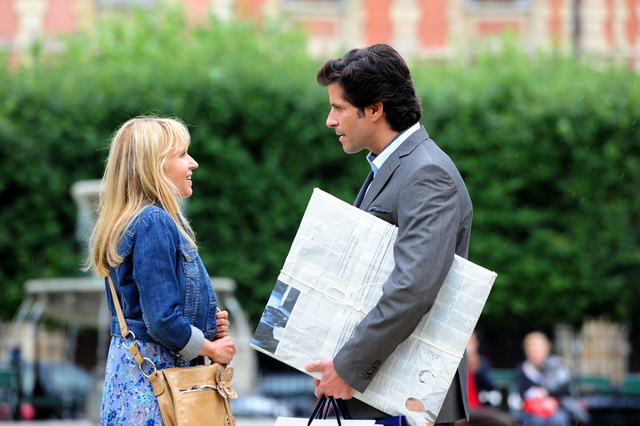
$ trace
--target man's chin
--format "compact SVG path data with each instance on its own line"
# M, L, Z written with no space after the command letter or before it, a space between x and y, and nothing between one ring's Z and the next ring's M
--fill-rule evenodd
M350 154L355 154L360 152L364 148L354 148L343 144L343 149L345 153Z

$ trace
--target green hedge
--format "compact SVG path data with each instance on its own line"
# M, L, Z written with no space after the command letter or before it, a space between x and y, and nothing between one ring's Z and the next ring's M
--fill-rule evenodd
M79 34L68 40L66 52L51 59L36 50L31 54L29 65L13 73L0 70L0 144L4 167L0 170L1 216L4 229L0 237L0 281L6 290L0 302L2 317L10 317L21 301L23 281L33 277L79 276L80 252L74 236L76 209L68 190L76 180L101 178L109 138L117 125L143 112L178 116L191 126L192 142L191 153L201 165L194 175L194 193L188 207L205 262L212 275L233 277L241 284L239 294L245 307L255 315L264 307L312 190L316 185L350 200L367 168L366 162L356 158L345 158L335 137L323 124L328 107L325 91L313 82L318 65L308 58L302 35L275 22L259 28L249 23L211 21L188 30L180 6L170 6L155 15L142 10L126 21L117 16L106 18L96 33Z
M324 124L329 105L326 90L315 84L315 74L321 63L306 56L304 38L278 21L260 25L212 20L196 28L187 27L182 11L174 6L156 13L136 13L129 19L107 18L94 33L76 35L67 41L67 50L53 58L34 50L30 64L15 72L0 69L0 194L2 198L0 244L1 313L9 319L22 297L22 284L29 278L77 275L81 257L74 234L76 207L68 193L74 181L101 177L109 137L118 124L140 113L176 114L192 126L192 154L201 165L194 175L194 194L188 205L204 261L212 275L235 277L240 286L238 297L254 318L260 314L281 267L313 187L319 187L349 202L353 199L369 168L363 155L346 156L332 132ZM434 139L452 156L464 175L476 208L470 258L499 274L482 318L492 325L505 327L505 318L521 319L541 328L563 319L578 324L583 317L600 315L628 319L638 312L640 249L638 218L640 89L638 76L623 67L607 66L596 71L569 58L538 55L530 58L516 51L480 55L472 66L411 61L425 112L424 124Z
M599 69L587 66L569 57L540 54L532 58L510 47L499 55L481 55L473 67L420 74L420 86L427 112L425 121L443 147L453 155L469 187L475 210L470 258L498 272L498 278L483 315L497 327L549 327L560 321L577 324L587 317L600 316L627 320L638 314L637 295L640 291L640 217L638 191L640 176L640 78L625 67L601 63Z

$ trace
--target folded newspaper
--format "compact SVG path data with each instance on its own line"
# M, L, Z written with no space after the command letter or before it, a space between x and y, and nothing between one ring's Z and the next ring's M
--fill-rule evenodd
M251 342L251 347L316 378L321 378L321 372L308 373L304 368L307 363L332 358L351 336L355 327L375 305L382 294L382 286L394 267L393 246L397 233L397 227L349 204L315 188L285 262ZM453 263L432 307L412 334L387 359L364 393L356 392L354 397L390 415L405 414L412 426L421 426L435 421L472 333L497 275L456 255Z

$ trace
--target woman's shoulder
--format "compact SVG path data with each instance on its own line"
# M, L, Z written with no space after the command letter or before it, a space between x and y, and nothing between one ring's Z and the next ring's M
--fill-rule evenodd
M154 205L147 205L140 209L135 215L119 243L118 252L124 256L131 252L136 245L143 248L152 246L154 241L158 241L163 242L159 245L168 244L173 244L177 246L183 245L183 237L177 225L171 216L165 210L158 206Z
M159 219L170 218L170 216L168 212L162 208L154 204L150 204L152 205L147 205L142 208L137 215L137 220L143 220L148 219L155 220Z
M554 354L550 354L547 358L544 363L544 366L549 369L562 369L566 368L566 366L563 359L558 355Z
M128 229L128 234L135 234L140 227L155 227L159 226L177 230L177 225L167 211L156 205L147 205L142 208L135 216Z

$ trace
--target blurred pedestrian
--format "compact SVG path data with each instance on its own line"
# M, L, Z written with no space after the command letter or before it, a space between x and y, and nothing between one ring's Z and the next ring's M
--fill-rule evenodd
M585 421L589 419L587 413L579 407L573 395L570 372L559 356L551 353L552 344L544 333L535 331L526 335L523 341L523 346L526 360L516 369L516 381L519 392L523 400L522 412L524 424L528 426L570 426L572 422L572 416L576 420Z
M513 419L509 413L485 404L480 400L480 391L491 392L496 391L491 374L489 363L480 353L480 343L476 332L473 332L467 347L468 372L469 412L469 420L460 420L455 423L455 426L511 426L515 424Z

